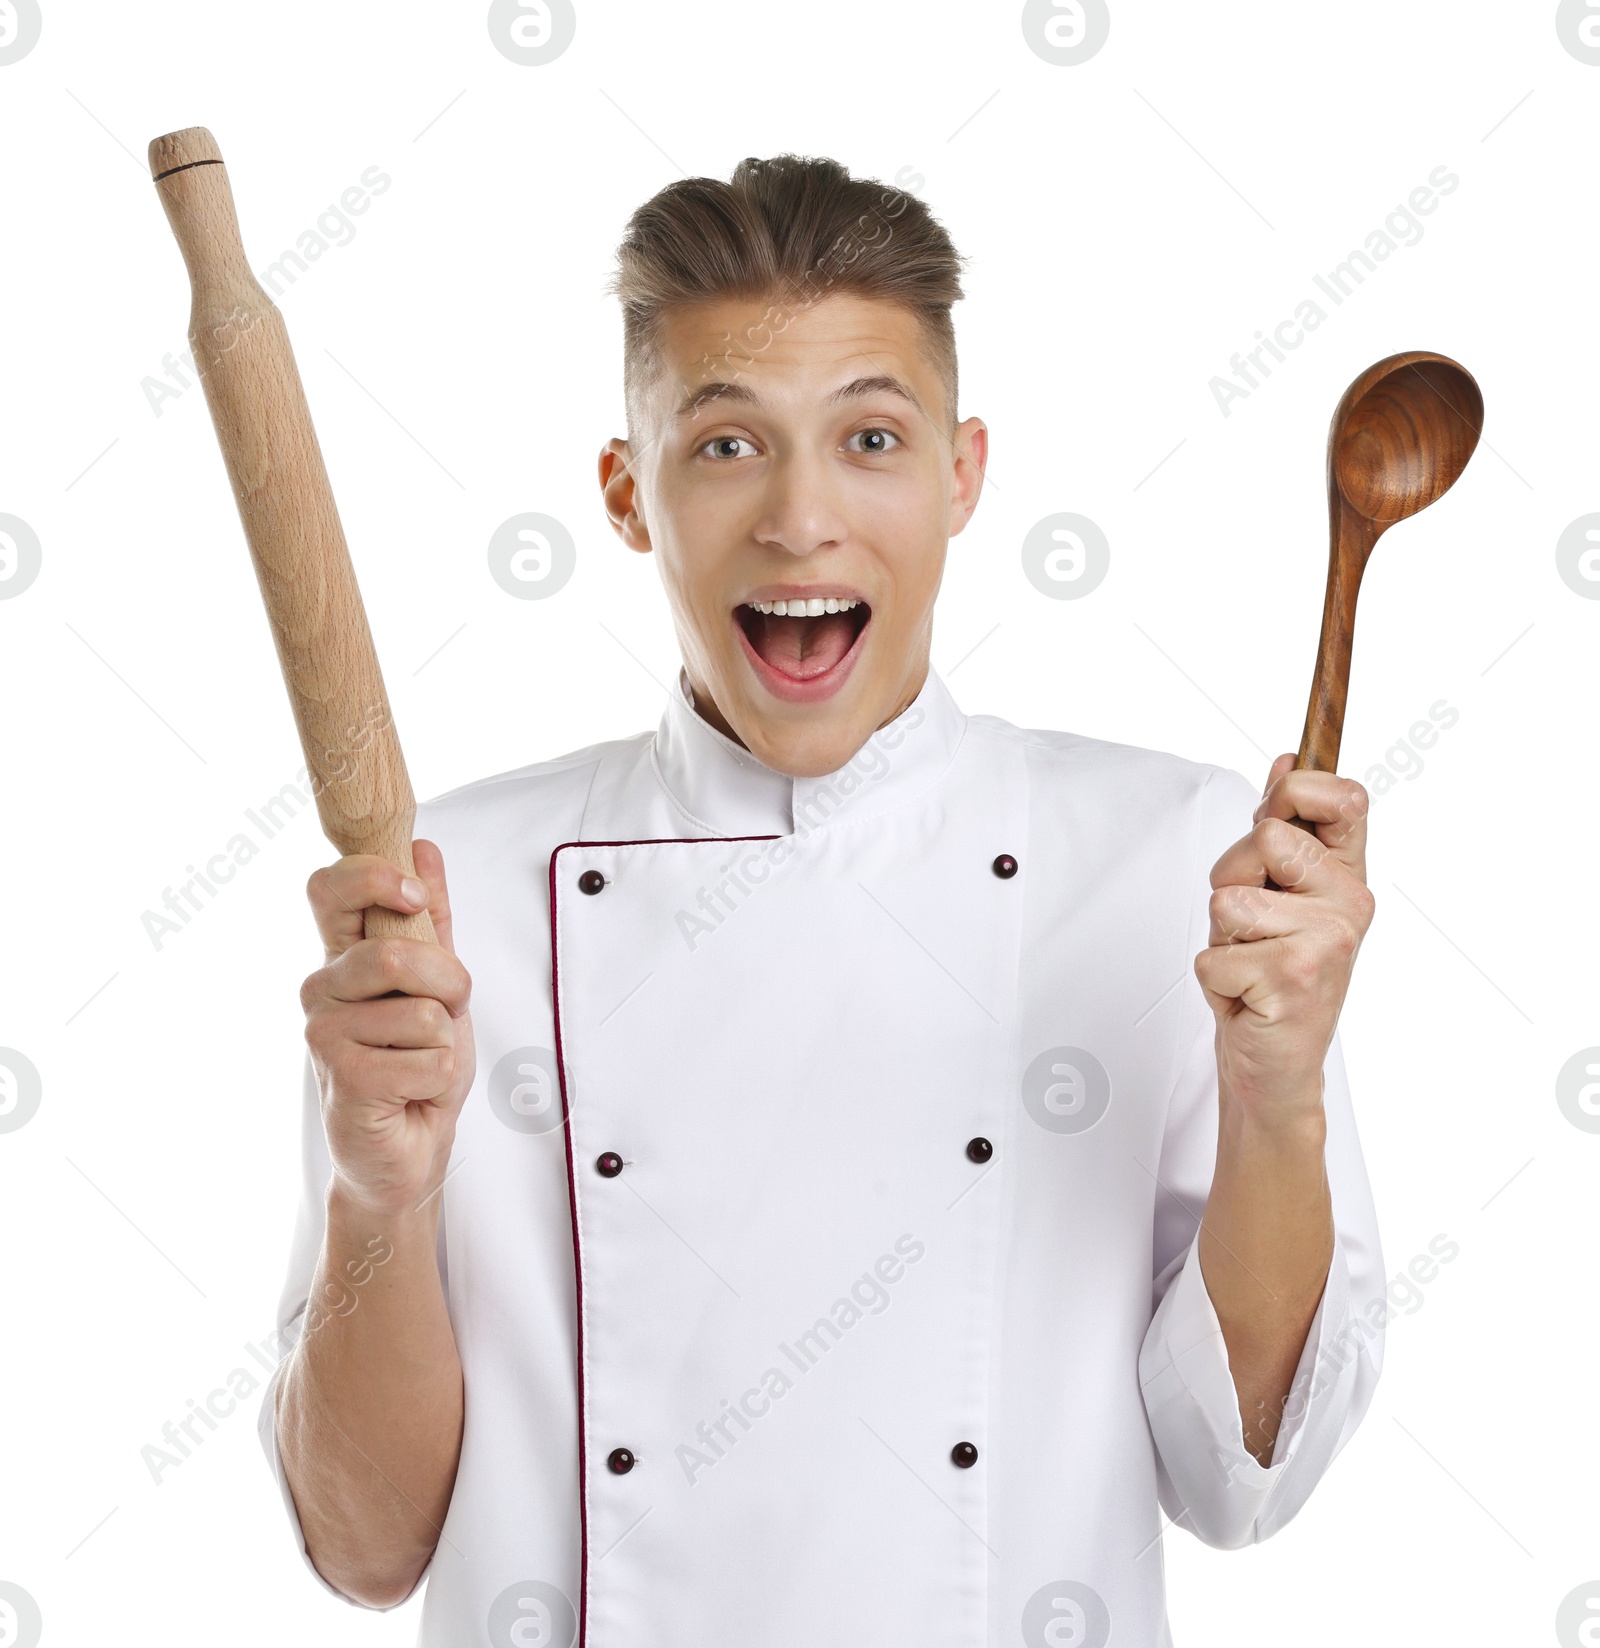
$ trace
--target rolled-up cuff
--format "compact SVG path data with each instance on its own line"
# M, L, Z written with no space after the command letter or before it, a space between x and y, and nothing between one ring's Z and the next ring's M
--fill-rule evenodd
M1347 1433L1345 1421L1356 1391L1369 1383L1351 1373L1351 1338L1357 1361L1364 1351L1352 1329L1346 1256L1336 1234L1328 1275L1286 1400L1270 1465L1263 1468L1245 1448L1238 1399L1220 1323L1202 1276L1197 1235L1153 1318L1140 1356L1140 1376L1146 1409L1165 1478L1163 1500L1172 1518L1209 1544L1229 1548L1255 1543L1280 1527L1298 1510Z

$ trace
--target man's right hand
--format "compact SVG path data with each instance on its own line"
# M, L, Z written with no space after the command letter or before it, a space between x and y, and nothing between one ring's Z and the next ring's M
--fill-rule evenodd
M443 1182L458 1115L474 1078L475 1050L469 1011L471 979L453 950L449 901L442 853L431 841L413 843L418 879L405 878L393 862L370 855L351 855L313 873L306 889L325 945L326 965L305 979L301 995L336 1185L348 1201L385 1215L413 1211ZM427 908L439 942L364 937L364 911L373 905L409 914Z
M366 1607L391 1608L411 1594L435 1549L452 1494L464 1423L463 1376L436 1260L443 1185L461 1104L472 1083L476 1057L468 1008L471 980L454 953L443 858L434 843L417 841L413 849L420 884L409 898L398 867L373 855L348 856L312 875L307 890L326 948L327 964L304 982L302 998L332 1164L322 1251L309 1288L309 1302L338 1301L337 1308L308 1315L277 1392L276 1439L311 1560L330 1585ZM375 905L409 914L428 908L439 943L364 937L364 912Z

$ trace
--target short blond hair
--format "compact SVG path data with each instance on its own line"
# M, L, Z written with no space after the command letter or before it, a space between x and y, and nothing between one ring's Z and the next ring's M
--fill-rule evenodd
M745 158L727 181L702 177L674 180L636 210L627 224L610 290L621 300L624 323L624 386L631 437L640 427L644 395L659 368L660 322L668 309L731 298L767 299L781 308L804 307L834 293L849 293L896 303L916 315L931 360L945 389L949 428L956 423L958 374L951 306L962 297L960 256L946 230L916 196L873 180L855 178L836 160L783 154L767 159ZM735 368L741 355L729 352Z

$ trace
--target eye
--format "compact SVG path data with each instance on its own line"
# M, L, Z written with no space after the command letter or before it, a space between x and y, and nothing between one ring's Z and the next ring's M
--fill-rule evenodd
M745 447L753 451L753 446L741 437L724 436L713 438L704 443L700 451L719 461L734 459L747 454L739 452L738 448Z
M860 431L850 437L846 444L850 449L870 454L882 454L892 450L901 443L899 437L888 430L872 428ZM856 441L862 442L861 446L851 446Z

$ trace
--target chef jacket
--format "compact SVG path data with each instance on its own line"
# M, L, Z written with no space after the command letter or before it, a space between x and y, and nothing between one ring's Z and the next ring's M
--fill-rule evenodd
M911 706L826 779L774 772L697 716L683 676L656 730L466 785L421 806L417 833L440 844L450 880L456 947L471 974L478 1063L444 1184L439 1259L466 1389L459 1476L428 1577L419 1641L434 1648L798 1648L821 1644L1155 1648L1166 1643L1161 1510L1208 1545L1234 1548L1266 1538L1295 1514L1366 1411L1380 1367L1383 1280L1378 1235L1337 1040L1324 1068L1334 1253L1269 1466L1247 1454L1224 1341L1197 1256L1218 1131L1214 1023L1191 969L1208 936L1209 867L1250 825L1257 792L1238 774L1160 753L963 714L935 673ZM301 1332L323 1227L329 1160L308 1065L304 1117L304 1194L279 1321L286 1346ZM298 1536L267 1389L262 1439Z

